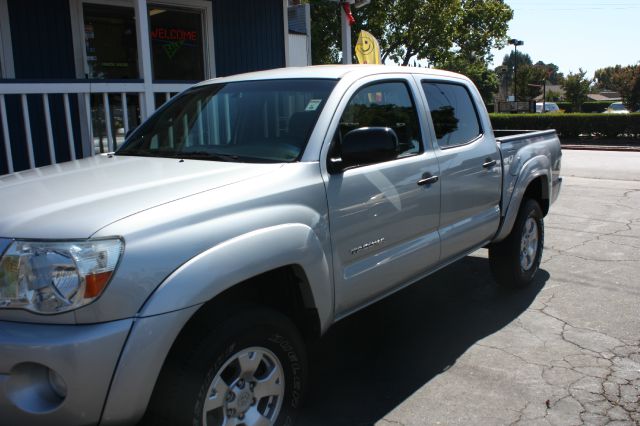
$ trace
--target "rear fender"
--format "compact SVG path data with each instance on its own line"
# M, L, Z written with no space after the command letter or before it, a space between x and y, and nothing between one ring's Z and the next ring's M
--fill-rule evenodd
M525 163L518 174L510 200L506 208L506 212L500 227L493 242L499 242L506 238L510 233L517 217L518 211L528 187L535 179L543 178L542 191L542 195L543 199L548 199L551 192L551 165L548 156L540 155L532 158Z

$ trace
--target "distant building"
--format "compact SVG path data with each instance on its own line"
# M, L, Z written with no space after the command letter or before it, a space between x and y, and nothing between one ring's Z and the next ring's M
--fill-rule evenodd
M592 101L609 101L613 102L622 100L620 93L613 91L606 91L606 90L599 93L589 94L586 96Z
M288 43L289 66L306 66L312 64L311 57L311 35L310 30L311 26L310 9L310 4L301 4L300 0L289 0L288 15L288 25L289 39Z

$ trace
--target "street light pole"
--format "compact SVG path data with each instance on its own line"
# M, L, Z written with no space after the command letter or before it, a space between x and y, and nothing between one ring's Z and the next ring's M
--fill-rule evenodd
M515 39L510 39L508 44L513 44L514 46L514 101L517 102L517 47L520 46L524 45L524 41Z

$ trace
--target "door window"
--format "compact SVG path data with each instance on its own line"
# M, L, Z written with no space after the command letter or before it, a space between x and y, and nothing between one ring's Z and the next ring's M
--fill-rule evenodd
M139 78L135 16L133 8L117 6L83 3L84 33L88 71L88 78L109 79L135 79Z
M463 85L450 83L423 82L422 86L426 96L435 130L438 145L442 148L464 145L474 140L482 133L476 109L468 91Z
M200 81L204 79L204 43L203 22L202 11L155 5L149 5L149 25L153 66L153 80L181 80Z
M388 127L394 130L398 137L397 158L413 155L420 153L422 148L418 117L414 103L407 86L404 82L393 81L368 85L358 90L350 100L341 118L336 136L338 142L351 130L364 127Z

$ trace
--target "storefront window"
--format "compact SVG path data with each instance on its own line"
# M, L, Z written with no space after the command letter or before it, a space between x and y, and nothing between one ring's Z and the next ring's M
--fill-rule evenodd
M83 3L85 45L89 78L106 79L139 79L135 16L133 8Z
M154 5L149 5L149 25L153 66L153 80L176 80L199 81L204 79L203 19L202 11Z

